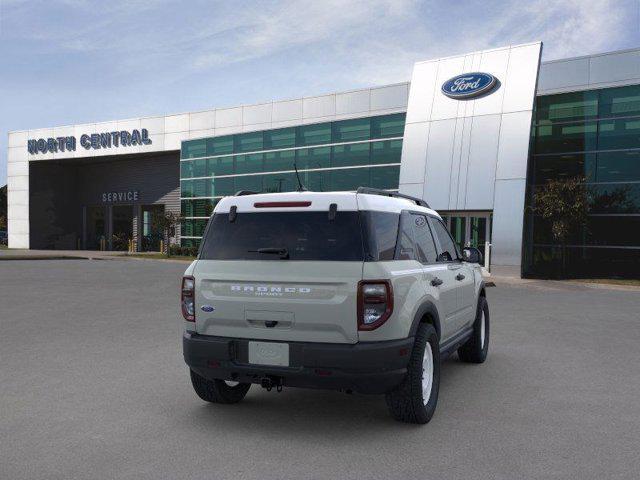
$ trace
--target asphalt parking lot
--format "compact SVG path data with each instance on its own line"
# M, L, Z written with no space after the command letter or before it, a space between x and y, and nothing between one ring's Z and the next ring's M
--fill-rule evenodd
M179 283L185 264L141 260L0 261L0 479L207 479L336 478L603 479L640 479L640 292L544 282L497 287L487 291L492 315L492 341L488 361L480 366L460 364L455 357L445 362L438 409L431 423L422 427L393 422L382 397L290 389L277 394L254 386L243 403L230 406L207 405L195 396L182 360L178 303Z

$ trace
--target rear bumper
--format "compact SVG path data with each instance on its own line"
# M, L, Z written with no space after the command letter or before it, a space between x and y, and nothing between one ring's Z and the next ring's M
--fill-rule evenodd
M201 335L193 332L185 332L183 336L183 351L185 361L190 368L203 377L210 379L234 380L244 383L261 383L262 378L271 377L276 379L286 386L340 390L351 390L362 393L384 393L396 387L404 378L413 345L414 338L380 342L363 342L355 344L340 344L289 342L289 367L256 365L248 363L248 339L242 339Z

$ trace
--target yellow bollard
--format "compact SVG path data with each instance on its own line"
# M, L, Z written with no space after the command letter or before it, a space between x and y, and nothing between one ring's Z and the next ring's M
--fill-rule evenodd
M164 253L164 241L162 240L160 240L160 253Z

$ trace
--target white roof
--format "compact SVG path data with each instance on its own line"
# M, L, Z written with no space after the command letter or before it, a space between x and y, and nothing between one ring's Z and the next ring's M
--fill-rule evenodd
M422 212L440 217L434 210L420 206L408 199L372 194L367 194L351 192L306 192L265 193L240 196L233 196L222 198L215 208L215 213L229 213L231 206L236 206L238 212L309 211L328 211L332 203L337 204L338 211L355 211L359 210L382 211L398 213L406 209ZM310 202L309 205L288 206L282 205L265 206L258 205L272 202L280 203L285 202Z

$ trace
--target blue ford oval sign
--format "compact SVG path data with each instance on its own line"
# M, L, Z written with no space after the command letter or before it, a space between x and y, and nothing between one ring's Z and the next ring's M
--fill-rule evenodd
M202 311L207 312L212 312L216 309L213 306L209 305L202 305L201 308Z
M451 98L458 99L464 99L478 96L488 92L493 89L498 80L491 74L478 72L474 72L456 76L446 81L441 88L443 94Z

